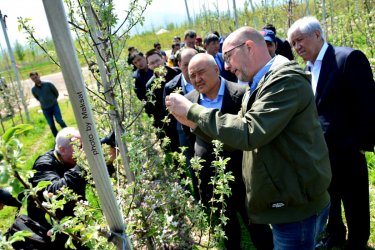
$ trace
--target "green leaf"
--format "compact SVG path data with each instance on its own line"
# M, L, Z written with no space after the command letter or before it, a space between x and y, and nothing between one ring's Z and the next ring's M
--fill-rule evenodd
M8 171L4 171L4 172L0 174L0 184L6 184L8 181L10 176Z
M14 136L25 132L33 128L33 126L29 124L20 124L15 127L13 127L9 129L4 133L3 138L4 142L6 142L6 143Z
M76 248L73 243L72 238L73 237L69 237L66 243L65 244L65 248L76 249Z
M9 238L9 242L12 243L19 241L25 241L24 237L29 237L33 235L33 233L29 231L19 231L15 233Z
M14 197L18 196L18 194L20 194L24 189L23 185L20 183L18 179L13 179L9 184L12 188L12 192L11 192Z
M52 224L51 218L49 214L47 212L45 215L45 218L49 224Z
M38 191L43 189L47 187L51 184L53 183L50 181L40 181L36 187L36 188Z

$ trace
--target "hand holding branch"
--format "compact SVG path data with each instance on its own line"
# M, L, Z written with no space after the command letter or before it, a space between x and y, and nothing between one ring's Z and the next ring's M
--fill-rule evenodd
M189 110L193 104L193 103L180 94L173 93L166 97L166 106L170 113L171 112L178 121L184 125L188 126L193 129L197 127L197 124L187 119L187 115Z

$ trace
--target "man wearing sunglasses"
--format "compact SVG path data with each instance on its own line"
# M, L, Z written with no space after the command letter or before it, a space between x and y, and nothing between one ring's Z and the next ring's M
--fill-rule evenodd
M241 81L249 82L250 88L243 98L241 110L238 114L223 114L217 109L209 109L192 103L179 94L172 94L166 98L166 105L180 122L190 127L197 135L220 140L235 149L243 149L242 175L246 188L246 206L250 222L260 224L272 224L274 249L314 249L317 237L322 230L328 215L330 200L327 190L331 179L331 174L327 148L319 122L313 95L310 85L310 77L295 63L282 56L270 57L263 35L253 28L243 27L234 32L224 41L223 50L226 68L236 75Z

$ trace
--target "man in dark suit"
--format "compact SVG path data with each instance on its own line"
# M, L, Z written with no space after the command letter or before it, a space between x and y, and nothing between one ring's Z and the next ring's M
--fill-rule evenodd
M241 107L242 98L246 91L245 86L231 82L219 76L220 72L215 60L210 54L198 54L193 57L189 64L189 74L191 82L196 89L185 96L193 103L197 103L206 107L219 109L222 113L237 114ZM231 171L235 178L234 182L230 182L230 186L232 191L232 196L226 199L227 209L225 214L229 219L224 228L227 238L224 243L227 249L240 249L241 235L240 225L237 216L237 211L241 215L244 221L248 221L245 205L245 186L242 179L242 174L240 166L242 165L242 150L229 151L224 145L224 152L220 155L225 158L229 157L230 159L226 166L226 172ZM205 160L204 166L199 174L201 181L199 188L199 196L203 204L208 205L210 200L213 195L213 188L209 183L215 174L215 168L211 166L211 162L216 159L213 154L213 147L211 142L197 136L195 139L194 149L195 155ZM246 223L255 246L259 249L273 249L272 238L272 233L268 225L249 225Z
M177 56L176 60L180 69L181 69L181 73L174 77L171 81L167 82L164 88L164 98L170 94L176 91L184 95L194 90L194 88L190 81L188 73L188 66L190 61L192 57L198 53L195 49L190 48L186 48ZM188 148L183 152L186 158L187 166L187 171L189 171L192 179L193 185L193 189L196 185L197 179L194 175L190 166L190 160L193 154L193 148L186 137L181 124L176 120L174 116L170 115L170 123L171 127L175 127L178 134L179 142L179 146Z
M137 96L139 100L146 100L146 85L148 81L153 75L153 71L148 67L146 59L143 54L142 52L137 52L133 54L128 59L131 64L133 64L136 69L133 74L133 78L135 79L135 83L134 88Z
M152 49L146 53L146 57L149 69L153 70L154 74L149 80L146 85L146 93L147 101L145 108L146 113L154 118L154 122L153 123L154 127L161 130L157 135L159 139L163 139L166 136L168 136L170 140L169 148L165 151L177 151L179 146L179 141L178 134L176 128L173 124L165 124L163 121L164 117L168 114L164 104L164 90L165 84L171 80L180 73L180 69L171 68L165 65L165 61L161 53L157 49ZM147 92L152 92L152 96L150 97L147 96Z
M327 228L327 237L321 242L323 246L330 248L345 244L346 229L341 216L341 202L343 202L348 229L348 237L347 248L355 250L365 249L370 235L370 222L368 172L364 151L374 151L375 135L375 86L370 64L366 57L361 51L350 48L334 47L326 42L319 22L313 17L305 17L296 21L288 31L288 38L295 50L307 63L307 69L312 73L312 86L319 116L329 150L332 170L332 179L329 189L331 200L331 206Z

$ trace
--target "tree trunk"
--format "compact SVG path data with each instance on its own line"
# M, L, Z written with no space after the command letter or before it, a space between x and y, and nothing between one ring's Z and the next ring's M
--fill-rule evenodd
M18 88L19 93L26 117L27 122L30 122L30 118L28 109L24 94L23 93L23 88L20 81L20 77L18 69L17 69L15 60L11 45L10 44L9 39L7 34L7 30L5 22L5 18L0 11L0 20L4 35L4 38L6 42L8 50L8 53L11 60L12 65L16 80ZM22 120L22 116L21 114L21 118Z
M253 22L254 28L257 28L258 24L257 25L257 21L255 13L255 8L253 4L253 1L251 0L249 0L250 5L252 12L253 18Z
M233 7L235 19L235 28L238 29L238 16L236 6L236 0L233 0Z
M293 6L293 2L294 1L290 0L288 2L288 29L292 24L292 16Z
M116 143L118 145L121 157L123 161L124 167L125 172L128 183L134 182L134 175L130 169L130 159L128 155L128 151L126 143L122 142L121 137L124 133L124 128L120 125L122 124L120 116L118 112L119 108L117 103L113 96L115 96L112 89L112 83L108 77L112 73L111 70L107 71L105 65L105 61L109 61L110 58L107 58L106 51L110 51L109 50L106 43L101 43L97 37L103 37L100 31L97 27L91 5L90 0L88 0L85 5L85 10L88 17L89 26L94 44L95 44L94 49L102 82L104 87L105 98L106 102L113 106L113 108L109 109L110 119L112 124L112 128L115 133Z
M305 0L306 6L306 15L308 16L312 15L310 13L309 0Z
M185 6L188 20L190 27L192 26L192 22L189 11L187 0L183 1L185 2Z
M82 73L75 50L71 33L68 24L62 0L43 0L43 3L58 58L60 62L62 72L70 98L80 134L83 146L94 181L101 205L104 214L111 232L116 232L122 237L119 237L123 244L121 249L132 249L125 232L125 226L122 214L117 203L107 169L99 139L97 134L92 112L88 99L83 78Z
M326 9L325 0L322 0L322 15L323 27L326 38L327 42L328 41L328 37L329 37L327 28L326 15Z

